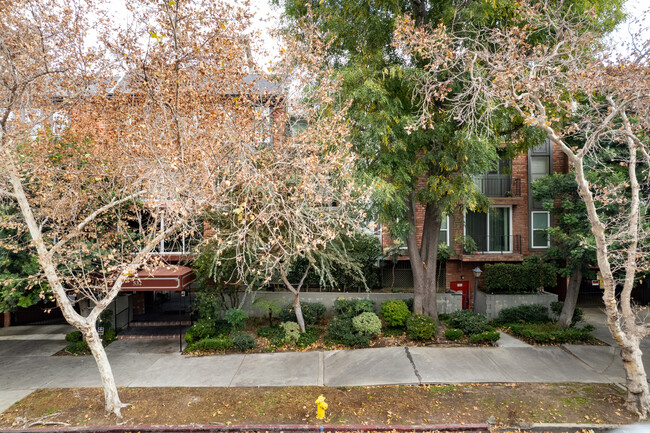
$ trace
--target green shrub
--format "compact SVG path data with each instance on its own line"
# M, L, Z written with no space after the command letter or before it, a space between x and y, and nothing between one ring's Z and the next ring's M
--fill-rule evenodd
M456 341L463 337L464 333L461 329L451 328L445 330L445 338L450 341Z
M530 342L538 344L565 344L585 342L593 340L591 333L595 328L589 325L579 328L570 328L560 331L554 323L545 323L543 324L514 324L509 327L512 333L516 336L521 337Z
M311 345L317 341L321 333L321 329L316 327L307 327L304 333L301 333L296 343L295 343L297 347L303 348L307 347Z
M351 300L340 298L334 301L334 309L337 315L340 316L354 317L364 312L375 312L375 302L368 300Z
M68 342L72 343L82 341L83 339L82 333L79 331L74 331L65 335L65 340Z
M557 283L557 271L551 264L543 262L535 256L526 258L522 264L504 263L486 264L484 273L485 279L485 292L490 294L501 293L534 293L541 287L555 287Z
M376 336L381 334L381 330L382 326L381 321L378 316L374 313L370 312L364 312L357 316L352 319L353 326L355 330L361 333L371 336Z
M247 313L244 310L236 308L232 308L227 310L224 317L225 321L230 325L232 332L237 332L243 330L245 326L245 322L248 317Z
M368 335L359 332L355 330L352 322L352 318L348 316L337 316L332 319L328 327L327 341L337 344L341 344L353 347L365 347L369 346L370 339Z
M284 331L285 341L293 343L297 342L300 336L300 330L299 325L295 322L284 322L280 324L280 328Z
M406 304L408 308L411 313L413 312L414 298L409 298L404 301Z
M487 318L470 310L459 310L450 314L448 323L450 327L461 329L466 334L479 334L488 330L489 329Z
M284 333L283 329L278 326L266 326L260 327L257 331L257 335L261 337L270 338L268 339L275 338L279 337L284 339Z
M253 336L247 333L239 333L232 337L232 342L235 348L243 352L250 349L254 348L256 344L255 339Z
M387 337L397 337L402 336L405 332L405 331L404 327L384 327L382 331L383 335Z
M387 323L391 326L395 327L400 326L404 326L407 320L412 314L407 305L404 301L398 300L389 300L391 301L386 301L381 304L381 312L382 316Z
M550 318L548 314L548 308L543 305L537 304L531 305L522 305L501 310L494 322L498 324L523 323L542 323L549 322Z
M229 349L233 347L233 342L231 338L227 336L223 336L215 338L208 338L202 339L191 344L185 349L188 351L220 351Z
M91 353L88 345L86 341L75 341L70 343L63 349L67 352L74 355L86 355Z
M429 316L421 314L413 314L407 319L406 324L407 335L412 339L421 341L430 340L435 338L437 327L434 319Z
M196 322L186 331L185 338L186 343L190 344L197 341L212 337L216 335L216 330L214 325L212 321L205 319L201 319Z
M498 331L486 331L481 333L477 334L470 335L469 338L470 342L476 344L482 343L495 342L500 339L500 335Z
M117 338L117 334L115 330L111 328L106 331L105 332L103 338L104 344L106 345L116 340Z
M324 317L326 312L326 308L324 304L320 303L301 302L300 305L303 316L303 319L306 325L314 325L320 323ZM280 319L284 322L298 322L292 305L288 305L281 309L279 315Z
M550 303L551 311L553 315L553 319L556 321L558 320L565 302L559 301ZM574 327L578 323L583 320L584 313L582 309L576 306L572 317L571 326Z
M444 323L448 323L450 319L450 314L446 313L441 313L438 315L439 321L440 321Z

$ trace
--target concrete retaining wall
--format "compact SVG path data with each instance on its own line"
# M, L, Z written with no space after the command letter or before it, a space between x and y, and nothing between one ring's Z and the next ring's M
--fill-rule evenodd
M507 308L516 307L522 305L540 304L545 306L550 309L550 303L558 301L558 295L544 291L534 294L488 294L478 290L476 298L476 312L485 315L488 319L492 319L496 318L501 310Z
M378 312L382 302L389 300L405 300L413 297L413 293L354 293L320 292L305 292L300 294L300 298L301 302L319 302L323 304L327 307L327 315L333 315L333 309L334 301L341 297L345 299L365 299L374 301ZM247 295L243 307L250 315L259 317L266 316L267 313L251 306L254 299L263 298L274 302L279 305L284 305L292 303L294 298L294 294L287 292L273 292L259 291ZM462 309L462 294L453 292L455 293L438 293L437 297L438 313L450 313L454 311Z

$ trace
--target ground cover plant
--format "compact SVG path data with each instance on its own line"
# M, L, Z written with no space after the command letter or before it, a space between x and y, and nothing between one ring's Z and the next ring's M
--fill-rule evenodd
M501 338L499 332L490 326L486 317L470 310L459 310L449 314L441 315L439 319L449 327L445 331L445 338L450 341L468 342L472 344L493 344Z
M209 424L230 425L253 424L401 424L484 423L493 415L498 426L512 426L521 422L629 424L638 421L632 413L622 409L623 391L612 384L551 384L525 383L521 384L484 384L356 387L162 388L121 388L119 392L133 404L124 410L124 423L131 425L166 425ZM45 389L34 392L0 415L0 429L21 428L38 418L45 417L45 422L59 422L75 426L92 426L116 424L119 420L114 417L106 417L99 399L101 392L98 388L77 388L73 389ZM322 393L329 405L325 420L317 420L314 401Z

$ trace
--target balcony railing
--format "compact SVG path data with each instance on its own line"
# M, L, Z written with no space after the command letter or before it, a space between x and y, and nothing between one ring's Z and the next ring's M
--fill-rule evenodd
M521 180L517 178L513 178L509 175L487 174L485 175L476 177L474 179L477 189L487 197L517 197L521 196Z
M464 254L521 254L521 235L489 235L471 236L465 236ZM474 245L470 242L473 241Z

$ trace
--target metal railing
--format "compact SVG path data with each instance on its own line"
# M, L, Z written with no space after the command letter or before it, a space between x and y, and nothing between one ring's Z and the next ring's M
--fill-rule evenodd
M521 254L521 235L500 235L496 236L492 235L481 235L479 236L466 236L464 251L465 254ZM475 245L472 245L468 238L471 238Z
M479 191L488 197L517 197L521 196L521 179L517 178L513 178L509 175L486 174L482 176L478 176L474 178L475 185Z

